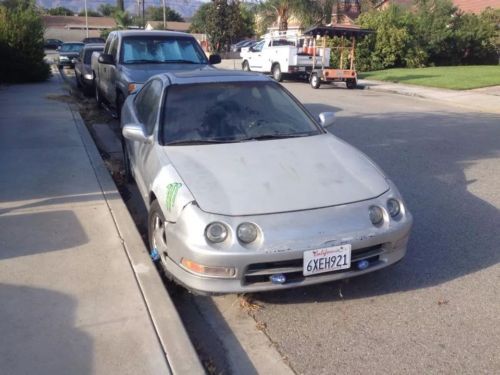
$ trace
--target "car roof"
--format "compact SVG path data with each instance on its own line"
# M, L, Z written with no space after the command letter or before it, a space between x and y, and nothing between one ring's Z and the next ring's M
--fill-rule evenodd
M253 81L266 82L273 81L265 75L237 70L218 69L211 67L205 67L198 69L166 72L156 76L158 76L172 84L177 84L182 85L182 84L205 83L228 82L246 82Z
M120 30L118 31L113 31L114 34L123 36L142 36L146 35L153 36L187 36L193 38L194 38L191 34L180 32L160 30Z

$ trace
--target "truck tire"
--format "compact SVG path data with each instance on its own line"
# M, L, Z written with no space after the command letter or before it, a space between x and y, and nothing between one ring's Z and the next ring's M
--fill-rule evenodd
M121 112L125 99L122 93L118 92L116 98L116 106L117 118L120 119L121 117Z
M282 74L280 67L281 66L277 63L278 64L274 64L272 68L272 78L278 82L282 82L283 79Z
M244 62L243 60L242 66L242 70L245 71L249 72L250 70L249 64L247 60L245 60Z
M346 85L347 89L355 89L357 87L357 83L355 79L347 79L346 81Z
M96 80L95 82L95 97L98 108L99 107L101 106L103 102L101 94L98 86L98 82Z
M317 89L320 87L321 83L320 77L315 73L311 75L310 82L311 86L313 89Z

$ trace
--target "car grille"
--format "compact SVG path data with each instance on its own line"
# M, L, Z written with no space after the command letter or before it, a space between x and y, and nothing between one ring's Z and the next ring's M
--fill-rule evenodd
M306 278L303 274L303 258L274 262L258 263L249 265L245 272L243 281L245 285L250 285L258 283L271 283L269 277L274 274L284 274L286 277L286 284L301 282ZM384 251L381 244L374 246L353 250L351 254L351 268L337 271L333 271L330 273L341 273L356 270L357 262L364 260L370 261L369 268L379 263L379 255ZM307 278L312 278L329 274L328 272L315 275L307 276Z

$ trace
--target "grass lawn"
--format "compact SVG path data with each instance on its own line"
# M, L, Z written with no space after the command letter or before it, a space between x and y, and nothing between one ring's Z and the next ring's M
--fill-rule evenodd
M500 85L500 65L495 66L463 66L441 67L417 68L413 69L405 68L399 68L368 72L359 73L360 78L418 85L459 90L485 87L490 86Z

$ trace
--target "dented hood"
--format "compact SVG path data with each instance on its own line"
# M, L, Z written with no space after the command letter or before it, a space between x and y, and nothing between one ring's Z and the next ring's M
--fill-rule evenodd
M203 211L231 216L265 214L310 209L344 204L365 200L379 196L389 189L384 176L363 154L330 134L322 134L317 136L272 140L222 144L182 146L168 146L164 148L169 159Z

